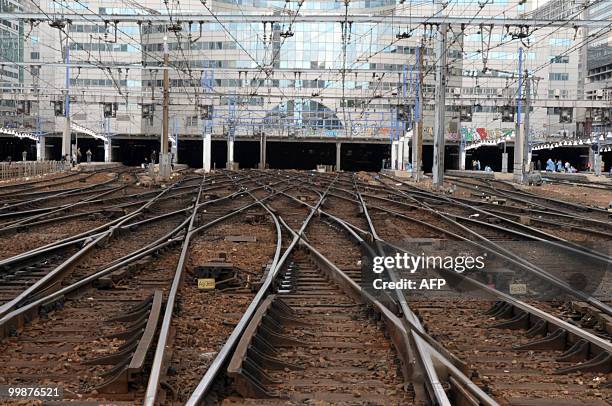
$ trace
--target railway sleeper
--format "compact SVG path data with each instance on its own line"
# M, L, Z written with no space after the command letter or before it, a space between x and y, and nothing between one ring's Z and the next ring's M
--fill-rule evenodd
M112 365L114 366L100 375L105 381L96 387L97 392L108 394L127 394L131 385L138 383L144 372L148 352L152 348L155 335L159 324L162 307L163 295L162 290L155 290L153 295L129 310L123 314L117 315L107 320L107 322L132 322L122 331L108 335L106 339L121 339L125 341L115 353L83 361L87 365Z
M278 383L267 374L262 367L269 369L301 369L299 366L280 360L277 356L276 344L285 343L294 343L299 341L282 335L282 326L285 322L294 323L302 323L294 317L293 310L275 295L270 295L262 303L252 318L236 348L228 366L227 375L234 380L234 385L237 391L245 398L265 398L280 397L278 393L267 390L265 384Z
M486 313L497 319L507 319L487 327L490 328L526 330L525 336L533 339L526 343L512 346L516 350L523 351L528 350L563 351L556 359L557 362L570 362L578 364L556 369L555 374L562 374L578 372L608 373L612 371L612 354L586 340L575 336L563 328L552 324L534 315L517 308L510 303L498 300Z

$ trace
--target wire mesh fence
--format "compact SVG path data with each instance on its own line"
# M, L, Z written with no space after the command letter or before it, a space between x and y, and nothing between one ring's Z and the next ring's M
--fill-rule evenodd
M0 162L0 181L13 180L60 172L68 169L68 165L66 163L58 161L21 161L19 162Z

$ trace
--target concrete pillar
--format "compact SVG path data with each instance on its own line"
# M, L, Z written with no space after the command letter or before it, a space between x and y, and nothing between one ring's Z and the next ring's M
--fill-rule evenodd
M68 156L69 161L70 160L71 154L71 139L70 118L65 116L64 120L65 124L62 137L62 156Z
M267 139L266 135L262 133L260 139L260 155L259 168L261 169L265 169L266 167L266 161L267 143Z
M109 139L105 141L104 142L104 162L108 163L111 162L112 162L112 149L111 140Z
M172 161L175 165L176 164L178 163L178 140L177 142L173 142L171 145L171 163Z
M211 168L211 142L212 136L210 133L206 133L205 135L204 133L203 144L203 169L206 173L210 172Z
M234 142L233 138L228 138L227 145L227 166L226 164L227 169L232 169L234 160Z
M404 169L404 160L403 162L404 154L404 141L403 137L400 137L397 143L398 152L397 153L397 161L398 159L397 168L395 169L402 170Z
M465 143L461 142L459 145L459 164L458 166L459 170L465 170L466 158Z
M516 183L522 183L523 179L523 169L524 171L523 162L523 154L524 134L523 127L524 126L520 125L517 130L515 138L514 147L514 157L513 180Z
M502 173L507 173L508 171L508 154L509 153L505 152L503 153L502 154Z
M532 152L530 149L527 153L526 167L529 169L525 169L529 172L531 172L532 164Z
M45 141L45 137L41 135L36 142L36 150L37 158L35 158L39 161L44 161L46 157L45 148L46 150Z
M336 171L341 171L341 142L336 142Z
M170 175L171 170L170 165L170 155L167 153L163 154L160 154L159 159L159 175L160 177L165 179L169 177Z
M405 171L406 167L410 161L410 140L408 137L404 137L403 142L403 155L402 159L403 165L401 169Z
M395 170L396 168L397 170L397 165L398 153L397 148L398 142L396 141L392 141L391 150L391 164L390 168Z

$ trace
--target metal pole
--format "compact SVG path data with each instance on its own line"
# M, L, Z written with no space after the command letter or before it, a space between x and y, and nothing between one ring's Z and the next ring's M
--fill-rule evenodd
M415 128L413 132L412 165L412 178L417 181L421 179L421 160L423 116L422 102L423 98L422 90L423 86L423 51L422 44L420 44L416 49L416 57L418 65L416 76L416 92L415 115Z
M64 109L65 123L62 140L62 155L67 156L70 161L72 156L71 147L71 139L70 116L70 52L68 39L66 39L65 52L64 50L66 67L65 80L66 89L64 103Z
M165 179L169 177L168 156L168 141L169 119L169 70L164 68L163 79L163 112L161 145L159 158L159 174L161 178ZM164 66L167 68L169 64L169 55L167 37L164 37Z
M529 141L530 135L529 136L530 101L531 79L528 75L528 71L525 69L525 113L523 127L523 142L522 155L523 173L522 179L524 183L528 183L528 178L531 166L529 156Z
M434 128L434 138L433 175L433 183L434 187L442 187L444 180L445 124L445 106L446 84L446 53L447 25L444 24L439 27L438 33L437 50L437 71L435 101Z
M522 163L523 159L522 147L523 148L524 135L521 129L521 119L522 77L523 48L519 48L518 84L517 103L517 112L515 132L514 157L513 180L517 183L521 183L523 179L523 167Z

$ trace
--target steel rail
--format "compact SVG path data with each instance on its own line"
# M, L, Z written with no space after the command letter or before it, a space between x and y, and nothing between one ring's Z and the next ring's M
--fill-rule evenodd
M483 209L469 205L454 198L450 198L445 196L438 196L432 193L422 192L422 193L447 203L453 204L486 216L490 216L519 229L526 230L532 234L521 233L511 229L503 229L504 232L511 233L538 241L545 242L557 247L585 256L608 265L612 263L612 257L601 252L577 244L573 242L535 228L504 217L502 215ZM437 211L448 216L470 222L477 222L477 220L466 218L456 214ZM478 222L481 226L500 230L499 226L483 222ZM393 192L397 195L403 197L407 197L406 192L399 190ZM416 201L411 195L410 198L416 202L435 210L428 205L421 201ZM388 200L374 195L367 195L372 198ZM402 202L395 202L396 204L407 205Z
M529 234L508 228L502 228L498 225L485 222L455 214L437 210L433 208L421 201L420 204L442 215L452 218L468 222L476 223L483 227L485 227L511 234L531 240L545 242L553 246L582 255L591 259L608 264L612 263L612 257L600 252L581 246L570 241L520 223L497 214L489 212L485 210L469 206L464 203L448 198L442 198L447 203L454 204L468 210L472 210L483 215L493 217L509 225L522 229L525 229L532 234ZM368 194L364 196L381 200L408 207L420 209L419 205L411 205L404 202L400 202L374 195ZM406 198L406 195L401 196Z
M425 207L421 208L438 216L450 224L460 228L467 233L477 238L481 243L470 240L464 236L460 236L461 240L475 244L502 259L506 260L524 270L532 273L549 282L559 288L585 301L609 315L612 315L612 308L599 300L592 297L581 291L575 289L568 285L565 281L561 280L526 260L519 255L502 247L498 244L490 240L467 227L453 220L440 212L433 209L422 203ZM375 208L412 221L412 218L392 210L381 207L375 207ZM396 204L401 204L401 202L391 201ZM389 200L384 198L378 198L384 200ZM414 208L419 206L410 206Z
M83 192L95 187L105 185L109 183L119 181L119 174L115 174L112 178L105 181L82 187L78 187L67 189L60 189L46 190L35 192L18 193L12 192L7 192L1 195L0 196L0 203L4 197L24 197L24 202L37 201L28 199L32 197L42 195L42 197L36 200L43 200L48 197L52 199L61 194L67 193L69 194ZM64 184L84 181L99 173L97 172L88 175L81 179L77 179L65 182ZM0 209L4 209L8 206L0 206ZM51 185L55 187L59 185ZM43 196L48 194L51 196ZM18 202L22 202L22 200L18 200ZM44 185L39 188L45 187Z
M8 332L23 324L15 320L20 317L29 316L31 320L38 313L38 309L43 306L47 306L55 301L62 300L67 294L77 290L117 270L173 244L180 242L182 238L174 236L187 226L188 218L171 231L166 234L155 241L138 250L126 255L118 260L109 264L103 269L46 296L40 298L28 303L23 306L16 309L0 318L0 337L6 337Z
M477 233L460 225L460 224L449 217L461 217L453 214L447 215L440 211L433 208L424 202L420 202L406 192L399 190L395 190L395 192L414 201L418 205L409 207L417 208L420 205L425 207L429 211L466 230L473 235L478 236L480 240L484 241L488 244L493 245L495 249L503 251L507 255L512 256L518 261L522 262L527 266L535 269L544 274L548 274L551 278L553 276L521 257L489 240ZM557 247L583 255L608 265L612 264L612 257L596 251L585 248L565 240L562 241L569 246L556 244L554 241L550 241L532 236L531 238L548 243ZM452 199L446 198L448 203L461 205L469 209L473 209L461 203L457 203ZM513 224L520 224L499 216L490 214ZM481 225L485 225L491 228L496 228L496 226L491 224L481 223ZM391 201L395 204L402 205L407 205L402 202ZM371 197L383 200L390 200L372 195ZM612 309L608 307L608 310L601 308L599 309L608 312ZM479 211L483 214L487 214L485 211ZM397 180L404 185L405 182ZM390 178L389 176L383 174L383 176ZM511 232L511 230L503 230L507 232ZM406 185L410 187L415 187L412 185ZM474 209L476 211L481 209Z
M35 225L41 222L35 222L34 220L40 219L49 215L66 211L66 210L73 209L79 206L90 204L90 199L99 199L107 195L114 193L127 187L126 185L122 186L119 186L101 193L97 195L69 204L57 209L25 218L26 219L20 219L0 225L0 233L22 228L22 227ZM51 219L40 220L44 222L49 222L54 220L58 221L56 217ZM74 214L71 216L81 216L93 213L82 213L80 214Z
M5 195L4 191L10 190L11 188L22 189L28 189L29 186L34 185L41 183L45 183L46 185L41 187L47 187L49 185L53 185L62 184L61 182L66 180L68 178L77 176L83 174L83 172L71 172L69 173L64 173L60 176L57 176L52 179L39 179L30 181L13 183L9 184L0 184L0 196ZM35 186L30 188L33 189L38 188L41 186ZM59 182L53 182L55 181L61 181ZM66 182L72 182L71 180Z
M612 346L609 342L586 331L578 327L563 321L547 313L488 286L472 279L465 275L452 273L454 275L460 277L479 289L485 291L493 297L511 304L522 310L538 317L566 330L571 333L590 342L605 351L610 352ZM328 216L346 228L349 233L355 237L356 233L360 233L370 239L372 235L346 221L340 219L332 215ZM453 364L453 363L440 354L433 354L448 368L455 369L454 373L460 372ZM399 251L405 252L412 255L410 252L392 245L383 240L377 240ZM462 383L470 388L477 387L468 378L468 382L464 381ZM427 343L427 345L434 345L438 342L428 340L427 337L421 336ZM355 231L350 230L352 227ZM439 346L437 351L440 352ZM348 198L342 197L350 201Z
M543 210L531 208L511 206L500 205L482 201L458 197L452 197L453 200L469 205L471 207L476 206L487 212L491 212L502 215L518 216L522 214L525 214L533 216L549 216L561 219L571 219L594 226L609 228L610 226L609 222L588 217L567 214L560 212L555 212L548 210ZM575 227L580 230L580 229L590 231L590 229L585 228L582 226L572 226ZM531 217L535 221L541 220L541 218Z
M86 186L82 188L77 188L69 190L65 190L50 196L44 196L31 200L28 199L14 203L10 203L0 207L0 212L11 212L7 209L11 209L23 206L28 204L55 199L62 197L71 196L75 194L75 192L87 191L91 192L91 189L105 185L117 181L117 178L113 179L110 179L106 181Z
M200 205L196 204L190 219L189 227L182 245L181 254L178 261L170 292L167 299L162 324L147 386L144 402L145 405L154 405L156 401L164 365L164 355L167 345L174 307L179 288L182 280L185 263L189 248L190 241L192 236L218 223L234 216L257 204L258 203L252 203L243 206L213 220L199 227L194 226L195 218L198 212ZM244 191L238 191L233 194L242 194L247 193ZM197 202L199 203L200 194L199 192Z
M325 193L323 193L316 205L312 208L302 224L299 231L286 249L281 257L271 269L259 290L228 339L207 371L195 389L186 403L186 406L192 406L200 404L210 389L221 368L227 361L233 349L238 342L253 315L262 301L268 294L273 282L281 268L293 250L300 240L301 236L311 220L325 199ZM261 205L275 218L272 211L263 204L264 201L278 194L278 192L263 199L258 199L251 194L251 196L255 201L254 205ZM275 223L277 230L277 235L280 241L281 233L280 226L276 218ZM146 402L144 406L154 406L153 402Z
M37 256L47 254L56 250L64 248L68 246L87 242L98 237L103 234L106 229L121 221L121 217L93 229L46 245L11 257L0 261L0 270L19 262L31 259ZM153 221L165 215L163 215L123 225L121 229L126 229ZM228 199L240 194L242 192L234 192L221 198ZM175 211L177 213L190 210L189 207ZM162 196L158 201L164 200ZM205 202L200 205L208 204Z
M612 343L572 324L564 321L546 312L504 293L475 280L464 274L458 274L450 270L442 269L438 271L447 273L466 281L478 289L499 300L506 302L527 313L531 314L556 326L561 328L574 335L589 342L604 351L611 353L612 347ZM436 356L447 368L456 369L452 361L443 358L448 358L447 354L441 355L447 351L440 351L440 348L433 348L439 352ZM397 247L379 238L377 241L390 247L399 252L403 252L413 256L414 254L402 248ZM350 223L331 216L331 218L345 227L351 227L357 230L359 229ZM437 341L433 340L421 335L428 345L436 347ZM371 234L367 233L363 234L363 230L361 230L362 235L371 238ZM475 384L471 383L470 387ZM356 235L353 231L352 235Z
M8 312L12 310L20 305L31 296L39 292L45 288L50 281L67 271L88 252L105 239L109 239L118 228L130 220L141 214L157 201L157 199L172 189L168 188L160 192L160 193L138 209L118 219L118 222L96 237L87 242L83 248L63 262L57 267L42 277L33 284L20 293L13 299L1 305L0 306L0 318Z
M403 318L401 319L347 275L313 246L313 245L302 239L302 245L308 249L336 274L344 281L344 286L348 285L353 290L367 303L375 308L379 312L385 316L383 317L391 322L394 328L399 329L403 332L403 336L408 337L409 331L416 335L423 340L424 344L428 346L428 350L449 369L449 374L460 381L464 385L468 391L480 401L482 405L493 406L498 406L499 404L475 384L448 359L450 357L456 359L451 353L426 332L420 325L409 319ZM370 248L361 237L357 235L350 229L353 225L338 217L330 216L333 220L346 227L347 231L356 238L358 243ZM281 217L282 225L293 234L297 235ZM436 387L442 387L442 385L438 380ZM444 395L447 400L449 399Z
M451 270L446 270L443 268L438 271L459 277L462 281L466 281L478 289L485 292L498 299L511 304L516 307L528 313L532 314L569 332L599 347L603 350L612 354L612 342L589 332L571 323L567 322L529 304L474 279L464 274L459 274ZM398 251L411 255L415 255L407 250L389 243L381 239L381 242Z
M489 184L481 187L493 190L495 194L514 200L524 202L523 200L518 200L522 197L523 198L533 199L545 202L549 204L555 204L565 206L571 209L577 210L581 212L597 212L603 214L608 214L607 210L593 206L586 206L554 198L538 196L534 194L518 190L501 190ZM476 186L456 176L448 175L449 181L463 184L464 186ZM381 174L384 176L390 178L407 186L421 190L421 189L413 185L409 185L402 181L385 174ZM541 203L536 203L530 202L550 210L561 211L553 207L546 206ZM517 195L520 197L515 197Z
M24 190L30 190L30 191L52 187L59 186L75 182L80 181L80 179L73 179L67 180L70 178L85 174L87 174L82 179L86 180L100 172L96 171L91 173L77 172L71 173L67 175L60 178L48 179L43 179L36 181L32 183L22 183L10 185L0 185L0 199L6 196L16 192L10 188L18 188L17 192L20 192ZM46 183L43 185L28 187L32 184L36 184L38 183ZM55 180L59 180L59 182L55 182Z
M412 337L416 348L417 360L425 376L425 384L431 400L440 405L446 405L450 406L451 404L437 375L434 365L431 353L419 336L413 332L411 327ZM418 318L410 308L408 303L402 290L396 289L395 294L400 306L403 315L402 319L415 326L418 331L425 331ZM356 191L363 214L367 220L370 231L375 241L380 240L369 214L367 206L362 197L360 192ZM393 270L388 269L388 274L393 283L398 280L397 276ZM379 254L384 256L383 250L376 244Z
M564 184L570 185L601 190L608 190L612 189L612 184L608 183L600 183L585 181L581 181L577 179L572 180L566 179L558 179L550 178L546 176L542 176L542 179L547 182L553 183Z
M145 257L162 249L168 246L182 241L184 239L174 236L187 227L189 221L189 217L172 230L155 241L120 258L107 264L105 268L72 284L61 289L46 296L36 300L14 310L0 319L0 333L6 334L11 328L16 328L15 323L11 324L17 318L21 316L28 315L35 316L35 310L42 305L46 306L50 303L63 298L66 294L78 289L102 277L135 261ZM200 204L200 207L228 199L229 195L221 198L207 201ZM194 205L186 210L194 209L197 203L194 202ZM172 213L177 214L184 211L183 209ZM122 227L134 227L133 223ZM156 218L169 217L166 215L161 215ZM150 218L144 221L152 221ZM24 323L17 323L18 326Z

